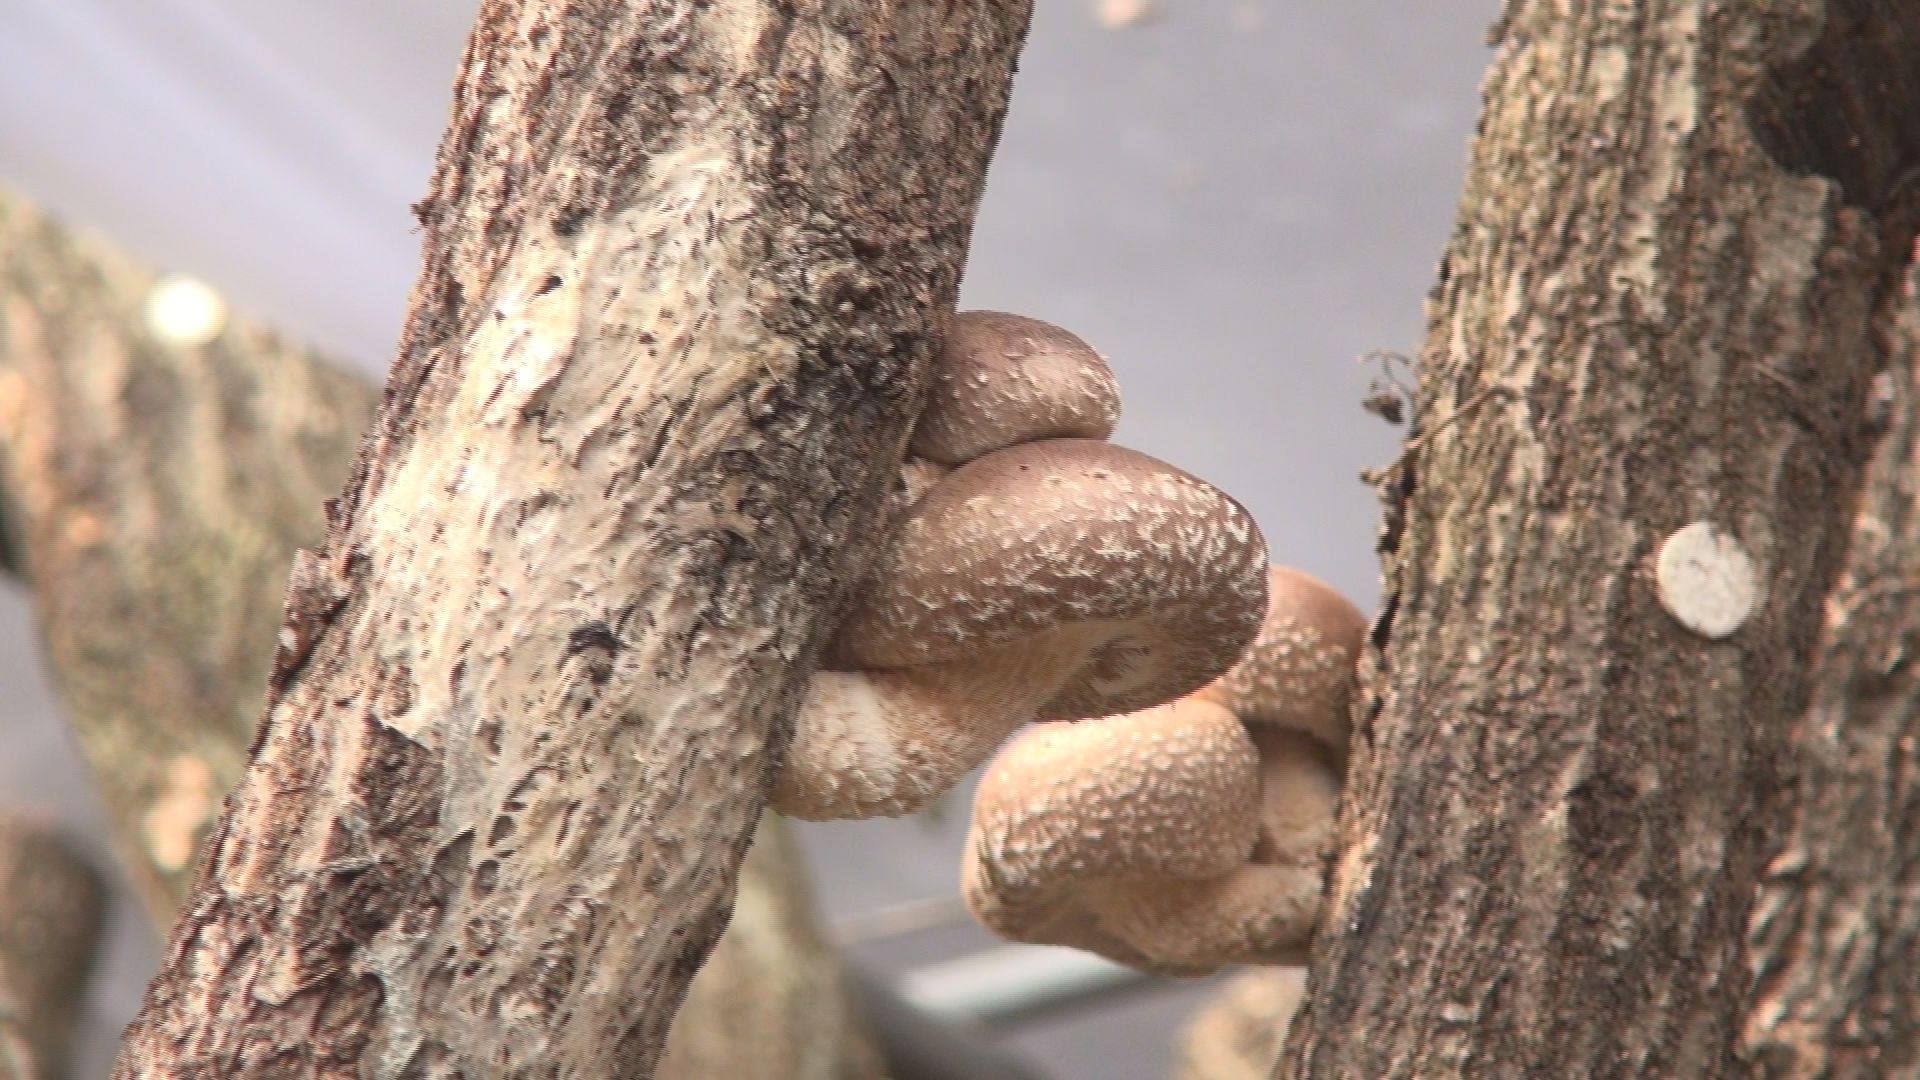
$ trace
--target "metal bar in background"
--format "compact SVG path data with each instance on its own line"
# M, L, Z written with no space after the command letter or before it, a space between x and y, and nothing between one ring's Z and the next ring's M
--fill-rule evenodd
M1003 945L913 969L899 979L900 994L908 1003L941 1020L966 1022L991 1027L1028 1022L1046 1013L1151 984L1153 977L1078 950L1045 946Z
M846 965L846 984L855 1006L880 1052L888 1076L895 1080L1047 1080L1047 1075L1020 1057L994 1044L992 1035L978 1024L958 1017L937 1017L909 1002L888 981L862 970L857 964Z

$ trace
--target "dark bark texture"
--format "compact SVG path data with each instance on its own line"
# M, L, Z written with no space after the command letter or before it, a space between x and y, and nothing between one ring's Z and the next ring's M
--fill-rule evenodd
M1877 388L1869 407L1890 426L1869 468L1846 568L1827 605L1827 635L1816 671L1812 704L1791 729L1791 753L1801 781L1780 849L1769 866L1749 922L1750 963L1758 980L1743 1039L1758 1076L1776 1078L1870 1078L1920 1075L1920 683L1920 384L1920 276L1910 272L1904 304L1893 330L1897 362Z
M387 393L317 550L295 559L262 724L117 1068L119 1076L357 1075L475 1077L651 1076L672 1014L729 917L737 870L784 746L789 716L861 556L857 541L899 459L927 357L942 332L1028 13L1025 4L496 3L484 3L458 77L453 118L422 215L424 265Z
M99 242L77 236L15 198L0 194L0 372L7 408L0 421L0 517L11 524L12 565L34 589L50 669L68 706L69 722L108 805L116 841L162 934L171 924L190 882L185 872L226 791L237 781L261 701L289 563L297 545L322 536L322 502L347 476L356 434L371 416L378 389L239 320L206 347L173 348L152 338L140 315L155 276ZM821 940L783 822L769 819L743 865L734 919L699 975L672 1029L660 1075L688 1080L714 1075L771 1080L848 1080L878 1075L873 1053L855 1026L834 953ZM136 391L155 384L175 388L165 396Z
M1744 945L1749 906L1795 809L1795 728L1810 700L1825 596L1841 570L1874 431L1869 388L1902 362L1887 333L1914 237L1910 177L1920 156L1913 4L1659 1L1637 4L1512 0L1492 34L1496 50L1459 215L1431 302L1415 428L1400 463L1382 473L1384 602L1363 664L1352 773L1307 1006L1295 1020L1279 1075L1306 1077L1713 1077L1736 1073L1751 979ZM1701 520L1730 535L1758 573L1759 606L1722 640L1689 631L1661 603L1657 556L1666 537Z
M54 1080L65 1075L75 1023L85 992L99 935L104 907L104 887L99 874L69 841L49 826L22 817L0 817L0 1080Z

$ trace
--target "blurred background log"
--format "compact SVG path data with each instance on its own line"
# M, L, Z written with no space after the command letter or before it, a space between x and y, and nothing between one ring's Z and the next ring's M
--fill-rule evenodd
M1304 998L1305 968L1288 967L1251 970L1229 979L1212 1002L1198 1010L1182 1034L1176 1075L1179 1080L1265 1080L1270 1076L1289 1029L1290 1020Z
M0 814L0 1080L49 1080L66 1075L70 1044L102 923L104 888L100 875L70 842L51 827L23 817Z

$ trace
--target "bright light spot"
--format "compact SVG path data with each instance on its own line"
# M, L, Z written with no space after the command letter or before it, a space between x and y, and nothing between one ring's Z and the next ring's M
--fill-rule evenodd
M1687 629L1713 640L1724 639L1738 629L1759 605L1759 587L1755 565L1738 540L1707 521L1696 521L1670 535L1659 550L1656 571L1658 597L1663 607Z
M1099 20L1103 26L1109 29L1119 29L1137 25L1147 20L1154 12L1151 0L1099 0L1097 12Z
M181 275L169 275L157 281L147 295L145 306L146 325L152 334L166 344L185 347L202 346L216 339L225 329L227 317L225 302L217 292L203 282Z

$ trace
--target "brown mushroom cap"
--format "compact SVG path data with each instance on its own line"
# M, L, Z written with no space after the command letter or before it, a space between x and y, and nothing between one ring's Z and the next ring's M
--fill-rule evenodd
M1321 903L1323 885L1320 867L1248 865L1222 877L1200 881L1171 880L1149 884L1135 883L1090 897L1102 928L1143 955L1147 962L1137 965L1157 974L1202 977L1233 963L1270 964L1303 963Z
M772 798L778 812L815 819L906 813L925 805L987 756L1014 729L1035 719L1101 715L1163 703L1193 689L1229 666L1260 624L1266 585L1264 542L1243 509L1212 487L1145 455L1089 440L1044 440L990 454L941 478L912 508L863 585L796 720L795 738Z
M1264 541L1243 508L1209 485L1150 457L1095 441L1110 433L1119 405L1110 370L1079 338L1048 324L995 312L956 316L911 443L912 453L885 499L879 519L893 536L862 582L796 719L795 737L771 798L776 811L813 819L908 813L925 805L985 758L1008 733L1028 721L1102 715L1158 705L1190 691L1230 666L1258 627L1265 604Z
M1086 660L1060 682L1041 718L1099 716L1151 706L1187 693L1230 665L1256 632L1266 601L1265 541L1244 509L1213 486L1144 454L1091 440L1047 440L996 451L951 473L921 499L868 579L829 652L829 666L842 669L901 669L955 660L977 650L1047 635L1071 635L1081 640Z
M1043 728L1011 743L991 765L978 793L962 871L963 895L985 925L1016 940L1083 947L1125 964L1164 974L1202 975L1230 963L1287 963L1301 960L1321 903L1325 857L1332 843L1354 657L1365 629L1359 613L1324 585L1297 571L1274 568L1274 601L1256 641L1227 675L1172 705L1055 730ZM1153 770L1110 748L1176 718L1233 731L1254 754L1255 791L1218 783L1212 757L1187 753L1167 754ZM1154 824L1147 834L1174 845L1154 855L1115 847L1115 828L1084 828L1085 821L1109 822L1121 815ZM1169 800L1166 794L1210 783L1219 800L1202 808L1190 797ZM1033 796L1058 789L1075 792L1073 800ZM1235 847L1243 828L1253 830L1253 843ZM1217 847L1207 837L1229 837Z
M1255 728L1250 733L1260 752L1259 836L1247 861L1227 874L1203 881L1134 880L1088 898L1103 930L1146 957L1145 968L1169 975L1204 975L1234 963L1273 964L1302 963L1321 902L1325 855L1331 846L1341 781L1325 749L1303 734L1283 729Z
M1355 680L1355 665L1366 634L1367 621L1357 608L1326 583L1290 567L1275 566L1270 569L1268 611L1253 645L1224 676L1200 691L1201 696L1226 706L1251 726L1285 727L1308 733L1323 742L1343 761L1349 741L1349 708Z
M1246 862L1258 839L1258 822L1247 810L1258 803L1261 781L1256 747L1237 718L1215 704L1190 699L1128 715L1035 727L1020 733L991 764L977 788L962 877L963 894L975 914L990 927L1025 940L1055 918L1073 919L1061 893L1097 889L1099 882L1114 879L1195 879L1221 876Z
M1105 361L1078 337L1049 323L999 312L973 311L956 314L931 378L926 405L912 436L911 453L948 465L958 465L997 449L1041 438L1108 438L1121 409L1117 386Z

